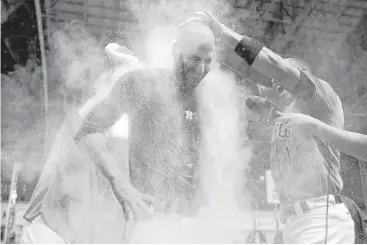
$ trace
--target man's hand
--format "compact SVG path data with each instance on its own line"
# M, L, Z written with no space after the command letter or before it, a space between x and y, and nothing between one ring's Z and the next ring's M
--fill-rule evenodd
M264 122L267 124L273 123L275 118L279 116L277 112L281 112L281 109L274 103L269 100L266 99L258 96L249 96L246 100L246 105L248 109L258 114L260 117L259 121Z
M139 220L152 218L154 212L158 212L162 210L162 206L151 196L140 192L134 188L131 184L126 185L126 182L121 181L117 180L112 183L112 188L115 195L118 200L125 210L126 208L126 203L132 210L135 218Z
M215 18L213 14L207 11L198 11L200 12L195 12L195 14L190 18L183 23L194 22L196 21L201 23L207 26L211 29L213 33L215 38L218 39L220 38L223 32L223 25Z
M290 130L296 131L301 133L307 137L312 137L319 123L319 120L307 115L298 113L284 113L278 112L276 113L281 116L276 119L276 122L280 122L284 123L286 127L292 129Z

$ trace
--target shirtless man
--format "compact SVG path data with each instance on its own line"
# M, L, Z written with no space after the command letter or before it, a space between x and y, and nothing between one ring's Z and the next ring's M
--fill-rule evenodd
M200 128L196 105L195 89L209 71L214 54L215 40L211 30L204 25L198 23L181 26L171 52L176 60L173 70L162 70L146 68L135 69L120 77L106 96L98 99L98 103L81 116L79 110L79 119L65 125L62 130L61 138L54 149L55 155L48 160L48 175L40 180L40 184L25 216L28 221L40 220L54 231L68 243L89 242L87 235L93 236L93 232L84 236L79 232L84 229L83 223L90 218L80 203L87 203L94 193L89 190L90 178L95 178L95 171L102 173L97 178L101 178L112 187L112 192L121 205L127 204L134 212L136 218L152 213L151 203L157 210L157 203L148 195L152 196L162 204L165 211L182 212L190 212L191 202L194 198L198 183L198 149L200 141ZM130 179L121 168L121 164L114 159L106 146L105 132L126 112L129 116L129 157ZM92 161L95 166L90 175L87 170ZM123 237L123 229L117 228L121 230L119 236ZM117 69L115 77L121 71ZM69 181L72 175L74 181ZM106 207L107 213L110 207Z
M132 185L141 192L154 196L164 207L166 211L184 212L189 206L194 197L198 182L197 167L200 138L200 130L195 89L209 71L214 54L215 42L214 37L210 29L199 23L190 23L179 28L178 36L171 50L175 60L174 70L164 70L145 68L139 68L124 75L111 92L102 102L90 111L76 135L76 140L81 148L88 148L95 161L101 164L109 164L104 157L103 148L90 145L88 139L103 131L115 122L122 113L128 113L130 125L130 150L129 161L131 180ZM176 207L172 207L175 202Z
M200 128L196 102L195 89L209 71L214 54L215 42L212 32L207 26L198 23L181 26L171 52L175 59L174 70L162 70L147 68L139 68L125 73L113 87L98 103L83 114L78 122L65 129L68 135L68 143L73 151L80 152L85 159L90 159L110 184L116 198L122 205L126 202L134 211L136 219L141 212L148 214L152 211L150 206L145 201L155 204L148 194L152 196L162 204L165 211L178 212L190 212L198 183L198 151L200 140ZM94 193L80 191L87 188L88 183L87 179L80 178L76 186L70 185L68 191L75 195L64 194L60 196L52 188L43 188L43 195L39 195L39 199L33 198L33 204L25 216L30 220L40 214L43 219L47 219L45 223L69 242L79 242L74 238L78 236L76 228L82 225L80 221L78 226L69 222L73 215L65 215L63 211L75 203L73 199L61 203L62 196L75 196L80 192L78 199L85 200ZM130 178L120 169L119 164L111 155L107 149L104 134L119 118L124 113L128 114L129 122L129 158ZM86 161L82 164L62 164L62 168L68 169L70 173L84 171ZM68 147L62 152L61 145L58 149L59 155L52 160L59 162L69 155ZM51 177L47 180L50 186L68 183ZM50 203L52 195L58 195L57 202ZM121 71L117 69L115 77ZM55 221L54 216L58 217L59 221ZM62 176L66 181L68 176ZM79 207L78 211L84 213Z
M277 123L273 131L270 161L272 173L281 204L282 220L286 223L283 233L284 243L354 243L354 233L353 222L347 209L341 200L340 195L343 184L339 173L340 163L340 152L322 139L306 138L301 134L288 128L282 123ZM243 60L243 63L233 62L229 65L238 71L243 72L249 69L254 69L271 79L265 80L254 80L254 82L267 87L275 86L272 81L276 81L283 89L293 97L293 101L285 108L285 112L300 112L316 118L336 128L342 128L344 123L344 116L340 99L329 84L313 75L303 61L295 59L285 59L272 51L259 42L245 35L241 35L223 25L210 12L199 12L186 22L194 22L199 21L211 28L217 40L224 43Z

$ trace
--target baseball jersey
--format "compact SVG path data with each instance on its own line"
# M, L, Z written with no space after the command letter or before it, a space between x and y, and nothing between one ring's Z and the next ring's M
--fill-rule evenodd
M76 138L82 137L87 134L104 131L114 123L123 112L129 114L129 152L130 180L133 186L141 192L152 195L163 204L167 211L170 209L176 211L186 208L194 197L198 182L197 164L198 160L198 151L200 135L200 127L196 107L196 102L193 96L181 103L178 100L179 92L175 90L175 78L166 71L146 68L129 72L115 87L105 99L88 113L78 133ZM171 207L175 203L179 204L175 207Z
M309 137L288 128L282 123L276 123L275 128L272 135L270 160L272 173L275 183L280 202L284 204L291 203L295 201L310 198L331 194L340 194L343 185L341 177L339 173L340 165L340 152L335 148L323 140L317 137ZM316 88L313 96L304 101L295 100L290 106L285 109L286 112L291 112L307 114L337 128L343 128L344 118L341 101L330 85L324 81L316 78L307 72L301 71L301 76L308 78L313 82Z

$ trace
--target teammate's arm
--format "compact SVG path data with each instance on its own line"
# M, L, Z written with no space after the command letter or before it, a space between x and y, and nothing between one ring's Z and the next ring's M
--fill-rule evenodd
M321 123L317 125L315 130L315 134L318 135L337 148L342 152L351 155L364 161L367 161L367 136L357 133L351 132L336 128L319 121Z
M269 49L259 42L247 36L243 36L223 25L210 13L205 11L196 13L196 17L191 18L187 21L200 21L210 27L218 41L226 43L234 53L243 60L243 66L251 67L267 77L272 78L281 85L290 93L297 103L297 107L302 113L310 115L328 124L341 128L344 123L342 108L340 99L330 85L324 81L313 76L307 68L299 64L291 64L291 60L282 58L282 57ZM253 82L263 86L269 87L273 86L263 79L253 79ZM234 68L238 67L238 60L233 59L233 64L229 60L228 65Z
M299 129L306 133L312 132L316 136L321 138L330 144L334 145L337 148L342 152L360 159L367 162L367 135L351 132L336 128L325 123L315 118L311 117L307 115L296 113L286 113L281 116L276 120L283 122L288 126L292 128Z
M242 69L246 69L243 67L249 67L255 69L266 77L274 79L297 99L301 100L305 100L313 96L315 92L315 84L309 81L309 79L305 78L300 70L290 65L286 60L276 53L266 47L261 43L252 38L245 35L241 35L223 25L210 13L205 11L196 13L196 17L192 18L195 22L195 18L200 21L209 26L218 40L228 45L230 49L245 61L242 67L238 65L238 61L233 59L233 63L229 62L231 67ZM271 87L268 79L254 80L254 82L264 86Z
M279 82L287 91L292 92L299 81L300 75L300 71L295 68L290 66L282 57L266 47L262 44L254 39L247 36L243 36L237 33L226 26L222 26L223 28L223 34L220 40L225 43L243 59L249 67L255 69L259 72L267 77L272 78ZM310 92L312 92L312 87L310 87Z

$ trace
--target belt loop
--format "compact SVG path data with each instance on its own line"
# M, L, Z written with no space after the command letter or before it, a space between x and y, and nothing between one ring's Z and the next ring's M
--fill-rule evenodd
M303 210L304 213L309 213L311 211L309 205L306 201L301 201L300 205L302 210Z
M284 206L281 206L280 209L279 218L280 216L280 221L282 224L286 224L288 216L288 214L287 214Z
M340 194L335 194L337 195L333 195L335 203L336 204L344 203L343 202L343 200Z
M296 201L293 206L294 206L295 213L298 215L302 215L304 213L301 206L301 201Z

